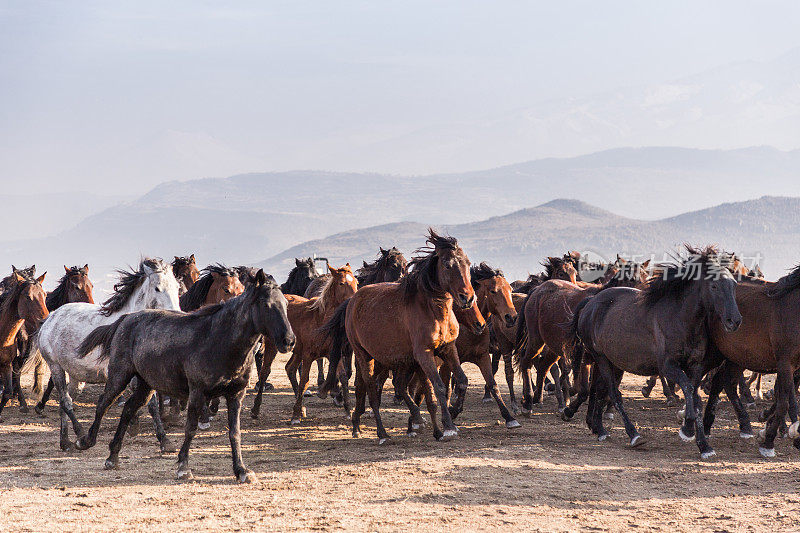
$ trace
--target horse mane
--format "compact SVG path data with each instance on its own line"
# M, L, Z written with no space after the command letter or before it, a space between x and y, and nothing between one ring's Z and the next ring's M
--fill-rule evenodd
M180 267L191 265L192 261L191 257L181 256L175 256L171 264L173 270Z
M159 258L145 258L140 261L137 270L116 270L120 277L119 281L114 286L114 294L105 301L99 312L105 316L109 316L123 308L134 292L141 284L147 276L145 269L146 267L154 271L167 272L167 265L164 261Z
M258 269L254 267L244 266L242 265L231 268L237 275L241 283L246 287L253 283L255 279ZM268 278L272 279L272 275L267 275Z
M215 263L206 267L201 271L202 275L180 298L180 306L183 311L193 311L203 306L208 295L208 293L214 281L213 274L217 274L228 277L239 277L236 271L220 263Z
M408 265L400 250L393 246L393 247L387 250L381 250L376 260L371 263L363 262L363 266L355 272L356 277L359 281L359 285L364 285L373 283L378 274L388 263L391 258L399 258L403 264Z
M36 279L28 274L28 269L14 271L23 277L22 281L17 281L4 292L0 296L0 317L6 314L18 299L24 287L30 284L36 283Z
M241 295L223 302L212 304L192 310L187 314L200 317L213 315L217 313L227 306L237 305L243 299L248 297L253 290L254 284L250 284ZM272 289L279 289L280 287L271 275L267 274L266 277L266 281L263 286ZM238 267L234 267L234 270Z
M73 266L62 277L59 281L57 287L46 296L46 307L51 311L67 303L68 303L68 282L70 277L86 273L83 269L83 267Z
M680 296L690 284L696 276L706 276L708 267L727 268L720 260L720 254L715 246L710 246L700 249L685 245L689 257L680 258L677 263L661 263L657 265L655 273L649 277L640 293L640 298L646 305L651 306L662 300L663 298ZM691 267L692 263L700 266L699 272Z
M414 251L415 255L409 263L409 273L398 282L405 301L409 301L419 293L437 300L444 298L444 291L439 285L437 276L438 250L443 249L458 250L458 243L454 237L438 235L433 229L429 227L429 235L425 242L429 244Z
M302 267L309 268L315 278L317 275L313 259L310 257L303 259L295 258L296 266L291 269L288 275L286 283L281 284L281 290L285 291L292 286Z
M310 309L317 310L324 315L330 306L331 293L333 292L333 276L329 276L321 289L319 296L314 300L310 306Z
M777 280L772 287L767 292L767 296L771 298L780 298L792 292L798 288L800 288L800 264L798 264L786 275Z
M479 265L470 267L471 280L473 289L477 290L478 286L478 282L496 277L503 277L503 272L499 269L494 269L485 262L481 262Z

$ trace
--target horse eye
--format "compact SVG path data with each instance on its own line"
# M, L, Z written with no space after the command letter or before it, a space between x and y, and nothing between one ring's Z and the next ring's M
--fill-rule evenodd
M161 288L160 287L156 287L155 290L157 292L161 292Z

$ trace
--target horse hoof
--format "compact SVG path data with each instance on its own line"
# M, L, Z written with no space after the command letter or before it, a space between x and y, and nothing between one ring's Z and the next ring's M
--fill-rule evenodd
M759 447L759 452L763 457L768 458L772 458L776 456L774 448L767 448Z
M408 437L417 437L417 435L418 435L416 431L408 431L407 434Z
M265 382L263 387L263 391L268 392L268 391L272 391L275 389L274 385L269 382Z
M386 437L384 438L380 438L378 442L379 445L383 445L392 444L393 442L391 438L390 437Z
M644 386L641 390L642 396L646 398L649 398L651 391L645 387Z
M598 435L598 437L597 438L599 442L603 442L607 440L609 435L607 434Z
M528 409L522 409L521 412L522 415L528 418L531 418L532 414L532 410Z
M62 451L66 452L75 449L75 444L70 441L64 441L60 442L60 447Z
M35 413L44 419L45 415L45 411L44 406L40 406L37 404L34 408Z
M646 441L640 436L642 435L636 435L631 439L630 443L630 447L636 447L641 445L645 443Z
M19 409L20 413L27 414L29 411L29 409L27 405L20 405Z
M796 439L796 438L800 437L800 420L799 420L795 422L789 427L788 433L788 437L792 439Z
M74 445L75 449L80 450L85 450L91 447L87 441L86 437L82 437L78 439L77 440Z
M307 389L304 393L303 396L306 397L310 397L314 395L315 393L316 392L311 389Z
M209 420L209 422L199 422L198 425L198 429L202 430L206 430L210 428L211 425Z
M257 478L254 472L250 470L246 470L239 474L238 479L238 483L253 483L257 481Z
M507 429L513 429L521 427L521 424L515 419L514 419L507 421L505 425Z
M337 396L332 399L333 402L336 407L342 407L344 404L343 400Z
M677 412L677 417L679 422L683 422L685 417L685 409L682 409Z
M603 418L606 420L614 420L614 413L612 412L606 412L605 414L604 412Z
M493 398L489 396L490 397L485 397L482 399L482 403L489 403L493 402Z
M259 417L259 413L254 411L251 411L250 415L252 419L257 420Z
M301 420L300 418L293 418L290 422L291 425L300 425L302 421Z
M104 469L107 470L113 470L118 469L118 462L110 459L107 459L104 464Z
M412 423L411 427L413 431L414 430L419 430L423 428L424 426L424 424L420 423Z
M750 439L755 438L755 434L751 433L740 432L740 438L745 439Z
M683 428L679 428L679 437L685 442L691 442L695 440L695 436L694 435L690 436L688 436L683 432Z
M179 469L177 472L177 477L176 475L177 480L186 481L192 480L193 479L193 475L190 469L186 468L187 469Z
M567 422L571 420L573 417L573 415L570 415L566 410L561 413L561 418L562 420Z
M174 453L176 450L175 446L170 440L166 439L161 443L160 448L162 454Z
M766 436L766 428L762 428L762 429L758 431L758 435L761 441L765 440Z
M361 436L361 432L359 431L353 431L352 433L352 437L355 438L360 438Z
M701 458L704 459L708 459L712 457L716 456L716 453L713 449L705 452L703 452L701 454Z
M447 442L452 440L456 438L458 434L457 430L453 429L449 429L444 431L440 439L441 442Z

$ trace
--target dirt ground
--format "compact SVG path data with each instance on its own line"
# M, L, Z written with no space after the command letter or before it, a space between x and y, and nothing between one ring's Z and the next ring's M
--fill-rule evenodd
M353 439L342 411L329 400L306 398L309 419L300 426L288 426L293 398L283 368L285 358L276 361L272 378L277 390L266 395L260 421L249 418L253 395L248 393L242 420L245 463L259 475L255 485L236 485L232 473L223 407L209 430L198 434L190 455L195 481L175 481L175 454L161 457L147 415L142 417L142 433L125 441L118 471L104 471L103 464L120 409L115 406L105 420L97 446L89 451L64 453L58 447L57 403L49 402L45 418L19 412L16 402L7 405L0 428L0 529L18 531L65 530L264 530L424 530L459 527L474 530L520 528L539 531L612 530L699 531L798 530L800 524L800 453L785 439L776 442L777 458L761 459L754 439L741 440L730 405L722 401L712 442L718 456L702 462L695 444L680 441L675 407L667 407L658 387L649 400L639 393L644 378L626 377L623 383L626 404L648 443L630 450L617 416L608 442L598 444L582 422L585 409L569 424L555 416L555 399L548 396L529 419L521 417L522 429L508 430L502 425L496 405L482 403L482 382L476 367L464 366L471 381L465 411L458 420L460 437L449 443L436 443L428 426L415 438L405 436L407 411L392 405L390 392L384 396L385 422L396 442L379 447L371 418L366 420L362 439ZM80 422L89 425L100 386L89 386L76 403ZM182 428L172 427L169 436L180 445ZM755 430L763 427L751 410Z

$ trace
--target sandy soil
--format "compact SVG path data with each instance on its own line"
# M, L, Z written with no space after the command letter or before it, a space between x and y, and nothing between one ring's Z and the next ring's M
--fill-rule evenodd
M353 439L342 411L327 400L307 398L309 420L300 426L288 426L293 397L282 367L286 358L276 361L272 380L278 389L266 397L260 421L249 418L253 395L248 395L243 423L244 458L260 479L253 485L238 486L232 477L224 410L194 441L191 456L195 482L175 481L175 455L160 456L147 416L142 417L142 434L126 440L118 471L105 471L102 467L120 409L115 406L105 421L97 447L85 452L61 452L58 447L57 406L51 400L44 418L19 413L16 401L6 408L0 430L0 491L3 500L0 527L4 530L191 530L199 528L215 530L428 530L439 527L477 530L519 528L548 531L602 530L713 531L800 529L800 453L786 440L777 441L775 460L761 459L755 440L741 441L730 405L722 402L712 443L718 454L714 460L700 461L696 445L678 440L675 408L666 406L660 392L645 400L639 392L643 378L627 377L622 385L632 417L649 442L635 451L624 446L627 440L618 421L612 422L612 440L599 444L582 423L583 409L572 423L563 422L554 414L555 400L549 397L518 430L508 430L497 422L500 417L495 404L482 404L482 383L476 368L466 364L470 385L465 412L459 420L460 438L448 443L436 443L428 427L415 438L405 436L407 413L384 396L385 421L396 442L378 447L371 418L365 420L364 438ZM100 387L90 386L77 401L77 415L88 425ZM179 445L182 428L171 428L170 437ZM756 431L762 427L751 410Z

